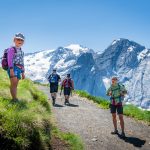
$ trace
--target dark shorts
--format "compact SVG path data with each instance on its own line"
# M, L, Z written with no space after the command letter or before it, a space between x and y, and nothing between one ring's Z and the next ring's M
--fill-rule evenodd
M119 114L123 114L123 106L121 105L114 105L110 104L110 112L112 113L116 113L117 112Z
M70 96L71 92L71 89L69 88L64 88L64 95L66 95Z
M58 85L54 84L50 84L50 93L57 93L58 91Z

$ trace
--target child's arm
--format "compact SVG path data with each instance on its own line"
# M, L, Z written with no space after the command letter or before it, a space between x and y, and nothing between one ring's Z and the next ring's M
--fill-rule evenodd
M7 57L8 62L8 66L10 70L10 77L14 77L13 63L14 51L14 49L13 48L9 48L8 50Z
M13 67L13 61L14 53L14 49L13 48L9 48L8 51L7 57L8 63L8 67L11 68Z

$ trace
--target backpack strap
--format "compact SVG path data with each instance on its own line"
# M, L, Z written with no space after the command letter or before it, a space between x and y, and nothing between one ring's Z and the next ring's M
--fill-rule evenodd
M14 53L17 53L17 50L15 46L11 46L13 47L7 48L9 49L13 48L14 49Z

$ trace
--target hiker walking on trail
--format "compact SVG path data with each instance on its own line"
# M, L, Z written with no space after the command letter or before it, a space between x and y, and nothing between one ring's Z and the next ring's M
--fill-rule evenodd
M110 106L110 110L112 114L112 118L114 127L114 131L110 133L113 134L118 134L117 126L116 111L117 111L119 117L120 123L120 124L122 131L121 136L124 137L125 137L124 126L123 111L123 107L122 102L124 98L125 94L127 94L127 90L125 88L123 84L122 86L119 82L118 84L118 80L117 77L113 77L112 80L112 84L110 88L108 89L107 94L109 96L110 96L111 103Z
M12 101L18 101L17 96L17 88L20 78L25 79L25 76L24 71L25 73L24 64L24 53L21 48L21 46L23 46L25 38L23 34L21 33L16 33L14 37L14 46L11 47L5 50L4 53L2 60L2 68L7 71L8 74L10 79L10 92L12 97Z
M67 76L63 81L61 87L61 93L64 88L65 103L64 101L64 103L65 105L69 104L70 93L71 94L72 94L72 90L74 90L74 83L70 76L70 74L67 74Z
M53 107L55 105L56 99L56 95L58 91L58 85L61 80L60 76L56 73L56 68L55 70L54 68L52 73L48 78L50 85L50 91L52 99L52 101Z

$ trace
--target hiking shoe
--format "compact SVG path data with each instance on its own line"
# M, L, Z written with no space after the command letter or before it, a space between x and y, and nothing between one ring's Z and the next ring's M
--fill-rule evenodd
M122 132L121 135L122 138L125 138L126 137L124 132Z
M118 130L115 130L110 133L112 134L118 134Z

